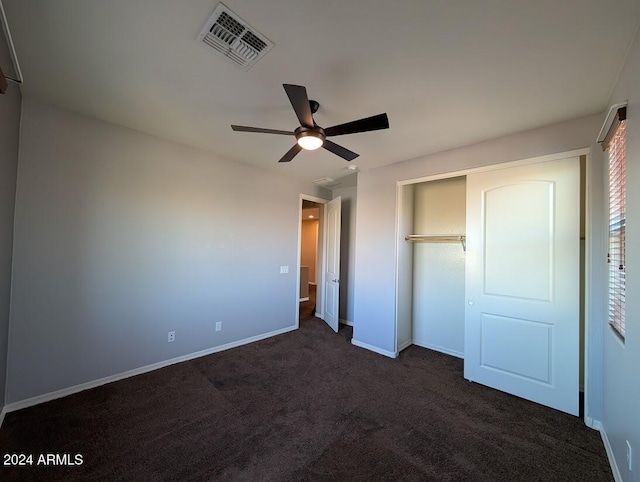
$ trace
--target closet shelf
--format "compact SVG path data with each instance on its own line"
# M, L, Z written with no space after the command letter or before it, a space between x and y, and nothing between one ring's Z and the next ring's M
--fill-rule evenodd
M466 251L466 235L405 235L405 241L412 242L442 243L460 242L464 251Z

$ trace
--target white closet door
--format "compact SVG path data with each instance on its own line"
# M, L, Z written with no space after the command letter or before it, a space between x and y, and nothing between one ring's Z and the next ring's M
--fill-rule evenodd
M574 157L561 160L472 174L467 177L467 229L465 347L465 378L572 414L578 415L579 367L579 212L579 158Z
M325 227L326 231L326 241L324 263L324 321L336 332L338 332L339 326L339 305L340 261L341 219L341 197L339 196L325 205L326 209Z

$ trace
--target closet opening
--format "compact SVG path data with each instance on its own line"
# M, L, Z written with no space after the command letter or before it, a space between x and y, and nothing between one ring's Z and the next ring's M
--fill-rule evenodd
M398 345L401 350L412 344L442 352L464 359L465 288L466 176L458 176L402 186L404 224L400 232L410 234L402 239L402 248L409 259L402 272L407 299L403 302L412 307L405 312L402 325L398 331Z
M581 411L585 376L585 249L586 164L588 149L500 165L399 182L397 196L396 355L413 344L465 360L464 378L577 415Z

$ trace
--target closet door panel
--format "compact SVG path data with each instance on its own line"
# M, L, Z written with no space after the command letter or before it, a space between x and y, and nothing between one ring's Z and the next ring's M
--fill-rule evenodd
M465 341L465 378L573 414L578 415L579 351L579 255L580 251L579 218L579 157L471 174L467 178L467 235Z

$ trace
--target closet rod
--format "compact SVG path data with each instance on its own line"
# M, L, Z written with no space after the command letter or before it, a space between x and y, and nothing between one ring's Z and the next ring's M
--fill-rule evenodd
M412 242L432 242L437 243L456 242L460 242L464 251L466 251L466 235L405 235L405 241Z

